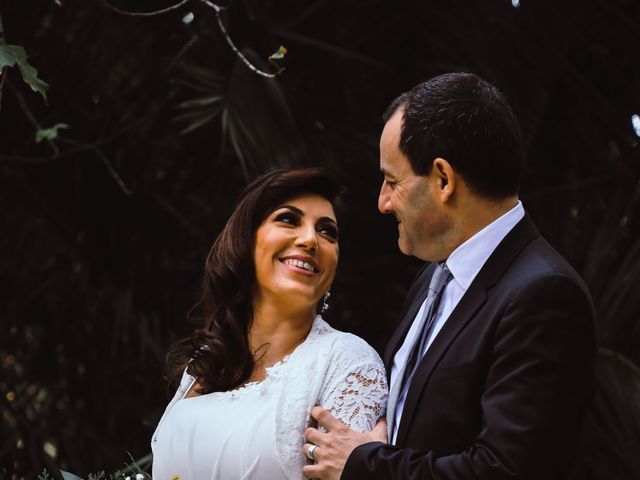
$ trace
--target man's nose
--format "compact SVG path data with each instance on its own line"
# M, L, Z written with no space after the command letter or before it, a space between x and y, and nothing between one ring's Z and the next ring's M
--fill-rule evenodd
M382 214L386 214L391 212L390 199L389 190L385 182L383 181L380 191L378 201L378 209Z

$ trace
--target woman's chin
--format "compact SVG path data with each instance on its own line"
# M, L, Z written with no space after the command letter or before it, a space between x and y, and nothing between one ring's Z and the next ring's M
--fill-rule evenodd
M288 289L282 291L279 297L277 302L284 307L296 308L302 310L306 309L313 310L315 313L316 306L322 297L315 292L309 292L302 289Z

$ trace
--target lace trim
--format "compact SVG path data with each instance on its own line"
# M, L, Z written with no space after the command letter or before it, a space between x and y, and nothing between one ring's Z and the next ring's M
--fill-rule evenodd
M238 388L232 390L216 392L209 393L218 397L224 397L228 396L234 399L240 398L245 394L247 394L256 390L263 390L280 377L280 372L285 366L295 351L288 355L270 367L265 367L265 378L261 380L258 380L246 383Z
M302 468L307 461L301 451L304 440L304 431L309 424L311 408L317 404L332 411L337 418L351 428L360 431L370 431L384 412L387 397L386 378L382 362L376 352L360 338L335 330L318 315L306 340L298 348L296 361L288 363L289 368L281 369L281 379L286 387L281 389L281 396L276 414L276 446L281 466L290 480L302 479Z
M357 431L364 432L372 430L385 412L385 408L387 397L387 385L385 372L379 365L369 364L361 367L348 375L342 383L334 388L327 397L329 404L326 408L331 411L334 416L352 429Z
M271 366L265 368L265 379L248 382L232 390L211 392L204 395L212 395L218 397L229 397L235 399L240 398L245 394L253 391L257 389L265 389L274 380L280 377L280 372L306 341L308 338L296 347L293 351ZM186 389L181 394L180 399L184 399L186 394L190 391L196 379L188 374L184 373L189 379Z

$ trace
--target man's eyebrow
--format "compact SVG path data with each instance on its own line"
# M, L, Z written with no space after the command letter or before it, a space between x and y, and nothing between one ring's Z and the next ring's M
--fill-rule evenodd
M387 171L386 171L382 166L380 170L382 175L387 178L395 178L392 174Z

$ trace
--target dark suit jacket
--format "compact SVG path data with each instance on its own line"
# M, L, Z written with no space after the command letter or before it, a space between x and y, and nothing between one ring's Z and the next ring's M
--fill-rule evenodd
M580 428L593 387L595 349L594 314L590 296L581 278L556 251L542 238L529 217L525 216L503 240L484 265L422 359L408 391L395 446L374 442L359 446L348 459L341 479L447 479L530 479L542 480L565 479L573 461ZM387 372L425 296L434 267L428 264L415 280L403 308L403 320L387 346L384 357Z

